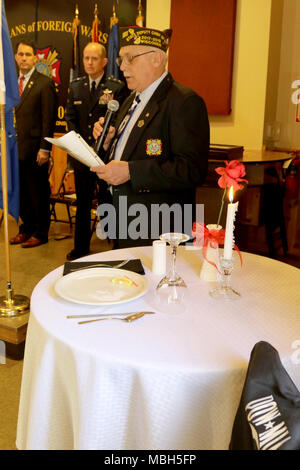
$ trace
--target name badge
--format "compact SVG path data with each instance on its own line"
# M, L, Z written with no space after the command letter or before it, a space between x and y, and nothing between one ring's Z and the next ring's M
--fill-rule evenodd
M82 104L82 101L74 101L73 103L74 105L78 105Z

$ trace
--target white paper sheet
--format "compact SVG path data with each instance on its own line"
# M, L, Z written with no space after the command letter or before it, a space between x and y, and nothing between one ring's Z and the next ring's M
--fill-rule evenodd
M46 137L47 141L65 151L73 157L89 167L100 165L104 165L103 161L100 158L96 153L79 134L74 131L70 131L70 132L58 138L54 138Z

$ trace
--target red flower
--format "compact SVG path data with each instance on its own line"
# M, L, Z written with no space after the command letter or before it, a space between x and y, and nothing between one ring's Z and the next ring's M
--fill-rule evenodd
M218 180L219 187L224 188L230 188L232 185L235 192L238 190L243 189L243 185L238 183L243 182L248 183L248 181L242 178L246 173L244 164L236 160L231 160L231 162L225 161L226 167L219 167L214 170L220 175L222 175Z

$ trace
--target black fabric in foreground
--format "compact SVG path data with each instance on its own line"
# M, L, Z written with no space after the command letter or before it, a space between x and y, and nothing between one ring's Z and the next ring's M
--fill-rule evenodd
M229 450L300 450L300 393L282 364L277 350L267 342L261 341L254 346L251 354L244 386L238 410L234 422Z

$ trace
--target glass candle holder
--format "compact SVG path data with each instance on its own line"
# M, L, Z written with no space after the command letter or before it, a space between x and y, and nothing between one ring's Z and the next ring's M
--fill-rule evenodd
M233 269L233 259L226 259L222 257L220 260L220 268L221 272L219 276L218 286L210 291L209 294L212 298L219 300L230 301L239 299L241 296L241 294L231 287L231 276Z

